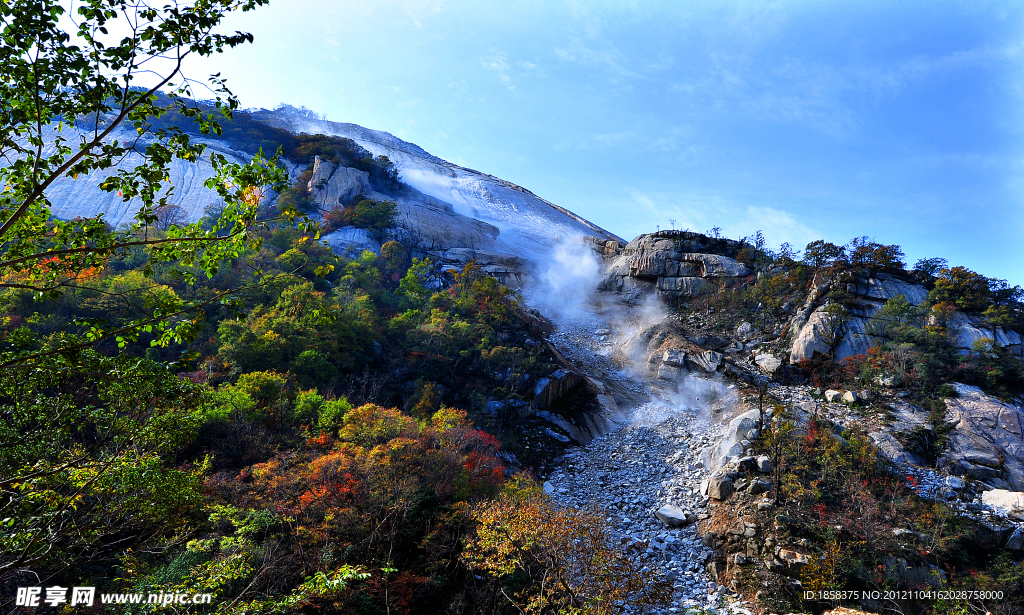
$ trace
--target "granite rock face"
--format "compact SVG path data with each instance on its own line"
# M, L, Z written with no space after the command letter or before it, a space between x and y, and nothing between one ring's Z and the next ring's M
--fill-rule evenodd
M880 273L868 278L856 278L847 273L840 279L815 280L814 287L801 314L794 317L790 361L795 364L804 359L812 359L817 355L827 355L833 347L836 362L851 356L865 353L873 346L885 341L879 334L878 313L887 301L901 295L912 305L920 305L927 299L928 291L921 284L886 273ZM956 312L947 324L954 346L968 352L975 341L985 338L992 339L1000 346L1019 356L1024 352L1023 339L1014 331L989 325L979 316ZM827 302L820 301L830 290L841 290L854 299L847 306L849 314L843 323L835 323L826 312Z
M367 172L347 167L339 166L315 156L313 164L312 176L307 185L313 200L322 211L347 205L353 198L370 190L369 176Z
M979 480L995 488L1024 491L1024 407L1008 404L985 394L977 387L955 383L958 398L946 400L947 408L946 421L954 426L948 437L948 446L937 461L937 467L946 468L949 473L962 475Z
M741 277L751 273L747 266L726 255L710 252L711 248L729 250L730 244L725 240L715 240L723 245L714 244L707 238L695 233L662 231L658 233L641 235L622 247L611 250L611 258L606 271L606 277L601 286L603 290L623 291L628 289L627 279L641 280L652 284L659 296L668 299L687 299L714 292L718 289L717 279Z
M126 202L115 192L104 192L97 187L106 178L115 173L118 168L127 169L141 164L142 157L132 152L123 158L120 165L107 171L97 171L74 179L64 176L57 178L47 189L45 194L52 205L52 214L59 218L66 219L93 217L101 214L104 220L114 228L132 223L141 206L141 201L133 199ZM194 163L176 159L169 163L168 185L175 187L168 200L168 205L181 207L188 222L196 222L204 216L207 208L223 203L218 195L203 185L206 180L214 176L214 171L209 161L209 156L204 156ZM252 156L232 149L222 141L196 138L195 142L206 144L209 152L224 155L229 162L243 164L249 161ZM120 130L111 134L111 139L116 138L123 142L130 142L139 136L133 131ZM81 133L74 127L63 131L63 136L73 143ZM144 140L138 146L144 149L148 142Z
M811 313L806 322L794 339L790 355L790 360L794 365L802 360L811 360L817 355L828 355L834 342L834 328L832 318L825 310L824 306Z

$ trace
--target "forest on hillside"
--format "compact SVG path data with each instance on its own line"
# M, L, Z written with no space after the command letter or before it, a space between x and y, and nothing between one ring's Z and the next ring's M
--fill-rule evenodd
M130 78L149 59L187 53L205 57L252 40L246 33L219 33L226 12L257 9L266 0L216 0L165 8L97 1L76 8L81 29L69 35L61 3L18 1L0 6L4 112L0 114L0 149L10 162L0 171L0 449L0 605L11 612L73 612L75 608L23 590L92 586L104 594L210 595L206 604L108 604L108 612L273 613L634 613L669 608L672 580L657 573L660 554L650 546L619 541L603 509L558 507L538 482L570 439L535 414L536 385L564 364L547 338L551 324L473 262L454 272L390 239L395 204L359 196L326 212L314 209L308 184L315 156L367 172L376 191L397 196L405 189L394 163L342 138L281 132L248 115L216 76L209 84L218 97L199 103L176 67L146 90ZM735 257L758 273L677 310L714 308L723 328L749 318L764 328L824 275L856 278L866 268L917 276L932 292L923 306L886 305L886 344L850 363L797 366L816 383L870 381L898 366L902 386L929 400L952 381L976 383L1008 399L1021 392L1021 360L989 344L961 354L950 343L943 319L960 309L1022 332L1021 289L932 259L907 273L898 247L857 240L845 248L815 241L800 256L785 247L774 253L757 237L740 242ZM885 478L877 450L859 434L848 434L852 447L841 450L815 430L797 437L782 420L757 446L775 446L803 462L783 478L801 510L817 510L857 484L836 477L862 479L892 515L920 514L941 531L954 527L935 557L953 558L969 551L970 531ZM100 188L140 207L132 225L112 229L101 217L64 220L52 216L47 189L56 178L103 176ZM207 157L206 139L222 139L253 157L246 165L209 155L215 174L205 185L218 195L201 220L189 221L167 199L168 164ZM953 581L1020 593L1021 558L985 552ZM909 557L906 547L881 540L859 546L859 566L833 566L816 577L828 590L885 580L869 574L881 547ZM335 254L319 238L340 225L366 228L383 240L379 253ZM102 39L108 24L127 18L142 22L121 42ZM923 604L920 612L967 613L964 603ZM110 140L119 126L147 137L136 144ZM72 125L85 132L81 142L67 142L58 129ZM275 152L301 169L292 183ZM136 168L118 167L131 152L143 156Z

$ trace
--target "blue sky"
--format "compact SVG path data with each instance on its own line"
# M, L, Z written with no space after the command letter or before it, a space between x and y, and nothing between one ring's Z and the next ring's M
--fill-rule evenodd
M220 70L245 106L272 108L282 102L311 108L331 119L388 131L450 161L510 180L629 239L658 225L704 231L716 225L732 238L763 230L772 246L787 240L799 248L817 237L842 244L861 234L902 245L911 264L918 258L940 256L986 274L1024 285L1024 4L1017 2L566 2L556 1L465 2L272 0L271 5L231 20L229 26L253 32L255 43L191 68L192 76Z

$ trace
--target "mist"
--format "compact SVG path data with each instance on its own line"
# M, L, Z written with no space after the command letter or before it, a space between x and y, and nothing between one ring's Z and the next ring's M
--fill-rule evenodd
M561 326L573 324L591 328L601 328L595 303L597 289L602 277L602 263L581 235L557 242L546 257L541 259L538 268L524 293L524 300L527 305L540 311L543 315Z

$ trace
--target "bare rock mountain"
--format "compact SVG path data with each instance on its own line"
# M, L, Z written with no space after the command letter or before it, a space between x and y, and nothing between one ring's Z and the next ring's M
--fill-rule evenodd
M297 133L305 132L350 138L374 155L385 155L394 162L407 188L392 195L373 191L366 172L316 158L312 162L312 176L307 185L314 203L323 210L346 204L358 194L373 199L394 201L397 206L397 226L387 236L408 244L418 256L429 255L446 267L456 268L475 258L485 271L504 278L526 274L560 241L585 235L597 235L608 241L621 242L618 237L575 214L553 204L510 182L447 162L388 133L367 129L356 125L314 120L286 109L256 114L261 122ZM140 205L137 201L123 202L119 196L99 190L98 185L107 174L95 174L81 179L60 178L48 191L55 215L64 218L102 216L112 227L131 223ZM202 185L214 173L208 162L192 163L173 161L168 186L172 186L168 204L181 208L182 217L190 222L200 219L209 207L218 203L216 194ZM365 230L347 227L323 237L338 252L380 249L380 241ZM233 150L222 140L195 139L234 162L245 162L252 154ZM285 162L293 182L306 167ZM125 140L136 136L122 130L110 138ZM131 155L121 165L127 168L141 161Z

